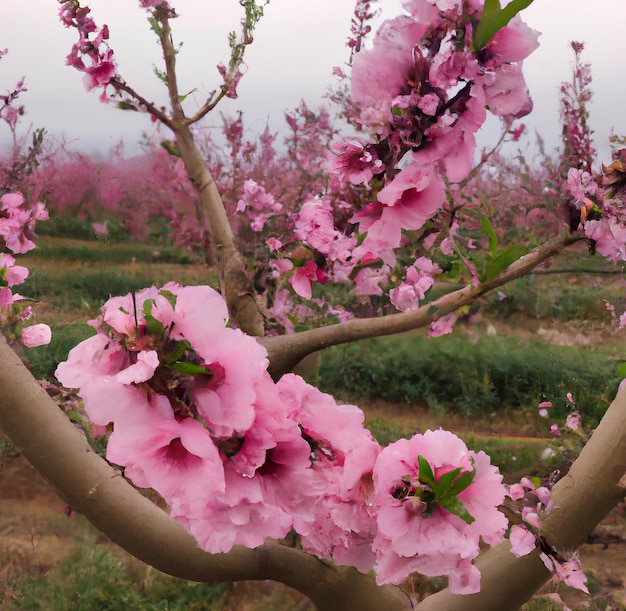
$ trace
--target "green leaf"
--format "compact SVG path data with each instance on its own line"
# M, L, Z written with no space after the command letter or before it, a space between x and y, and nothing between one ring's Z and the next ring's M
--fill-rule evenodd
M534 0L512 0L501 10L499 0L485 0L484 6L480 21L473 34L473 48L475 52L479 51L484 48L495 34L501 29L506 26L513 17L531 4Z
M154 300L152 299L148 299L146 300L145 300L142 306L142 314L145 316L150 316L152 312L152 309L154 304Z
M192 89L192 90L185 94L179 95L178 98L180 102L184 102L188 96L195 92L196 90L196 88Z
M626 378L626 362L624 362L619 365L616 370L616 373L619 378L622 379Z
M126 110L137 111L138 109L135 105L127 101L119 101L115 106L119 109Z
M168 290L160 290L159 295L164 297L170 304L173 308L175 308L177 297L175 294Z
M448 511L452 514L457 516L462 519L465 523L469 524L473 523L475 519L467 510L461 501L456 497L450 497L452 498L442 499L439 504Z
M450 489L450 493L455 496L456 496L471 485L475 476L476 472L474 468L470 471L466 471L461 474L456 480L453 484Z
M178 361L169 365L170 368L175 371L184 375L200 375L213 376L212 372L206 369L206 367L189 362L185 361Z
M182 340L177 342L173 351L164 357L163 362L168 365L180 360L191 347L190 343L186 340Z
M160 143L161 147L165 149L170 155L180 158L181 156L180 152L177 145L175 141L164 140Z
M439 308L433 305L431 305L427 310L427 314L428 316L432 316L436 314L438 312Z
M450 489L453 482L458 477L461 472L461 468L460 467L442 475L437 483L436 490L438 498L441 494L442 497L450 494Z
M494 254L496 252L498 245L498 239L494 229L487 216L481 215L480 217L482 229L486 232L488 239L488 250L490 254Z
M529 252L529 248L522 245L513 245L498 252L487 265L484 279L489 279L494 277L518 259Z
M427 486L434 491L436 487L436 484L434 474L430 465L426 459L420 455L418 457L419 475L418 479L420 483Z
M145 319L146 329L149 335L156 336L162 336L165 331L164 325L150 314L144 316Z
M403 116L404 112L403 109L396 107L392 107L390 110L391 114L395 115L396 116Z

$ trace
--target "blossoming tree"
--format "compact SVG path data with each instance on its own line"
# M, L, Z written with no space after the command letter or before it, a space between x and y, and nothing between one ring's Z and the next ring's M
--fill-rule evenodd
M308 354L338 343L429 326L432 337L449 331L459 307L527 272L571 244L590 237L609 258L626 258L622 206L623 166L617 158L600 186L582 168L571 168L567 182L580 222L531 250L500 246L487 213L462 193L474 173L475 134L490 111L507 123L532 108L520 64L537 45L537 35L518 14L531 0L513 0L502 9L496 0L405 0L406 13L382 24L369 49L354 41L348 118L359 134L334 144L328 190L302 203L293 232L315 257L298 258L276 238L268 242L275 278L304 298L311 297L315 282L348 281L363 292L388 292L399 313L373 318L356 318L298 333L266 336L267 314L256 293L220 193L200 153L191 128L225 96L235 97L245 52L264 7L251 0L240 0L245 10L241 36L230 35L232 58L218 67L223 83L192 115L186 114L177 84L171 23L178 15L169 1L139 0L162 47L165 69L159 73L169 92L170 109L157 108L121 78L105 26L99 27L78 0L59 0L61 21L80 35L67 60L84 73L86 89L101 89L101 99L148 113L169 128L216 245L223 290L171 283L109 300L92 324L97 334L74 348L55 374L66 387L77 388L95 432L108 435L107 462L97 456L5 344L0 346L1 427L56 490L114 541L149 564L174 575L200 581L276 579L308 595L320 609L516 609L554 572L568 583L586 589L574 550L625 492L626 448L623 395L619 395L568 474L550 491L525 480L507 490L486 453L470 451L460 439L444 430L429 431L381 448L363 426L363 414L356 406L342 405L290 371ZM462 263L468 282L464 288L420 306L443 261ZM399 586L414 573L448 576L448 588L419 602ZM368 194L349 214L334 198L343 182ZM499 508L506 496L526 503L520 524L511 529ZM276 205L250 184L244 204L264 213ZM480 229L484 236L482 265L471 253L475 244L464 228ZM166 514L129 484L157 491L170 508ZM357 38L364 32L370 3L358 2L354 28ZM279 542L292 530L300 537L296 547ZM20 196L3 196L2 211L10 210ZM9 228L2 234L7 244L13 239Z

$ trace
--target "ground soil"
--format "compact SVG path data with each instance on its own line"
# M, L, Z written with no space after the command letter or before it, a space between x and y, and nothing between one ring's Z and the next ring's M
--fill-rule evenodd
M88 527L79 515L70 517L69 509L25 460L12 450L6 439L0 433L0 602L0 611L14 609L9 583L21 575L45 574L74 549ZM626 504L620 504L597 529L580 551L580 557L588 575L593 577L597 589L590 609L626 609ZM499 416L497 420L466 421L459 417L439 416L424 410L418 411L377 401L363 406L368 418L382 417L422 430L444 425L456 433L471 431L476 435L533 436L533 427L513 416ZM570 323L563 324L529 321L522 325L517 321L491 322L486 332L507 335L516 330L518 336L521 328L527 335L541 336L554 343L569 345L617 345L615 330L601 325L593 327ZM237 584L230 589L225 599L226 607L246 611L267 611L280 608L307 611L312 608L302 597L287 589L277 597L275 585L263 584ZM566 591L563 598L575 609L589 603ZM258 601L268 600L269 595L272 601L266 605ZM284 607L276 606L278 601L284 601Z

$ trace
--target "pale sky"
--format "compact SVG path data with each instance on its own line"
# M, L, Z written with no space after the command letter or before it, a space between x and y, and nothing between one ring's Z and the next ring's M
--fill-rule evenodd
M57 0L1 0L0 49L8 48L10 53L0 61L0 91L4 92L24 75L30 91L22 97L29 113L24 123L46 127L52 135L64 136L74 149L106 152L123 138L129 151L136 151L141 132L152 129L148 117L101 105L96 92L86 93L81 74L63 63L77 35L57 22ZM523 121L533 129L538 129L550 147L558 145L558 83L569 78L572 56L568 42L574 40L585 42L584 58L592 64L594 98L591 107L591 121L601 161L609 161L607 139L611 126L619 134L626 134L626 114L624 108L626 85L621 65L626 53L626 2L622 0L538 0L522 13L528 25L541 32L541 47L526 61L524 70L535 105L532 115ZM242 109L247 127L261 131L268 119L274 128L281 126L283 110L294 108L303 97L312 107L319 103L326 88L333 83L332 66L343 64L349 55L345 46L354 0L271 0L247 56L248 72L239 86L239 99L217 108L229 113ZM238 28L241 10L237 0L171 0L181 17L172 22L175 41L184 43L178 58L181 91L196 88L202 95L221 83L215 65L227 59L226 32ZM92 0L92 14L99 25L107 22L121 75L145 97L157 101L163 98L163 86L151 73L152 64L161 65L159 49L136 0ZM379 0L387 17L399 13L401 0ZM486 145L496 132L488 128L479 140ZM0 130L0 144L8 137L7 129ZM216 112L205 124L219 124Z

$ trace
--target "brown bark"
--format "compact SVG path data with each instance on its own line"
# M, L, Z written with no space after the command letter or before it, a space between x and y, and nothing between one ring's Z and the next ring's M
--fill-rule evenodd
M259 336L264 335L264 321L255 299L252 283L248 277L244 261L236 245L236 241L219 191L194 141L193 135L189 127L192 121L185 117L179 93L176 75L176 51L172 40L169 19L165 15L160 22L160 39L166 70L168 92L172 113L171 119L167 124L175 136L177 145L189 179L198 193L202 210L210 227L217 255L217 264L222 276L223 294L231 316L241 330L250 335Z

